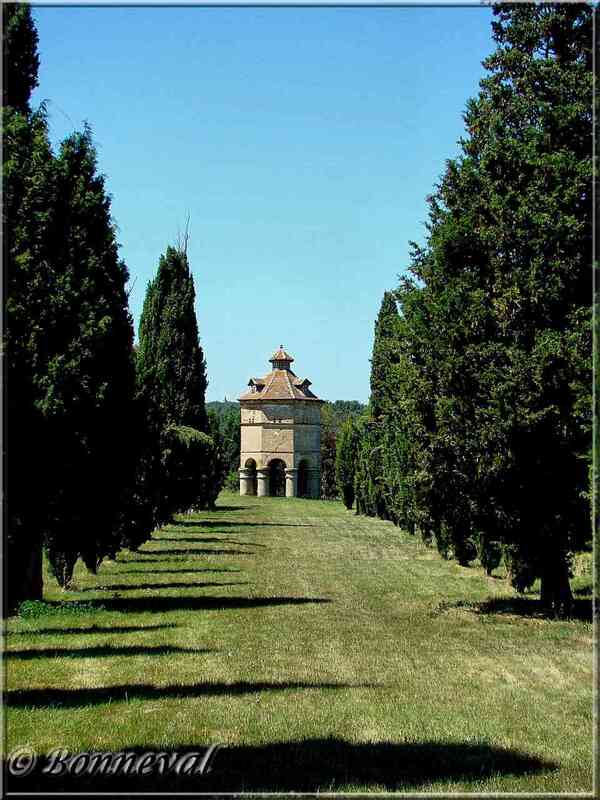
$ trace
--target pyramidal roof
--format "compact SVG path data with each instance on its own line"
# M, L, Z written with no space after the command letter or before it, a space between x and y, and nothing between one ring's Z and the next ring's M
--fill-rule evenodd
M302 379L295 375L289 367L294 358L284 350L282 344L269 359L273 366L273 370L262 378L251 378L248 384L249 389L239 397L240 401L248 400L257 401L284 400L309 400L323 402L310 390L311 382L306 378Z

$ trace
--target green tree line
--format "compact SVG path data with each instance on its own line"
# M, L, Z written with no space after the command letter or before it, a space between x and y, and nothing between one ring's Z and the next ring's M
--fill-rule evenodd
M147 291L136 350L126 288L129 272L120 257L104 175L100 175L90 127L66 137L55 154L50 146L46 108L31 109L30 97L38 82L38 38L28 5L3 4L4 83L3 88L3 186L4 369L6 408L4 420L5 510L5 611L14 610L22 601L42 597L42 551L46 552L51 569L62 587L69 588L77 558L94 572L105 557L113 557L121 547L136 548L176 512L195 506L211 508L222 483L219 442L212 438L205 406L206 370L194 310L194 285L184 247L168 248Z
M582 4L507 4L494 7L493 36L497 49L483 62L486 70L478 95L467 103L460 156L450 161L430 197L426 243L412 246L411 268L396 290L385 294L375 327L369 415L361 419L345 445L346 463L340 465L340 480L355 492L357 512L389 519L435 544L441 553L467 565L477 557L489 572L504 559L513 587L523 592L539 578L542 604L553 615L568 615L572 602L568 571L572 554L591 539L590 511L592 307L591 300L592 204L592 8Z

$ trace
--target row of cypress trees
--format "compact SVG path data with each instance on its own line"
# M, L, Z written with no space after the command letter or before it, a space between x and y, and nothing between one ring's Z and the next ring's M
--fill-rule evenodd
M493 35L497 48L484 63L487 72L477 97L468 102L460 157L451 160L430 198L426 245L413 245L410 272L396 291L385 293L375 328L369 414L345 431L339 449L338 477L348 506L355 492L357 512L389 519L435 543L440 552L468 565L477 555L488 572L504 557L513 586L522 592L540 578L542 603L553 615L568 615L572 601L569 579L570 555L591 539L590 511L592 311L590 257L592 250L592 8L583 4L498 5L494 10Z
M220 476L218 443L210 437L204 401L206 371L194 313L194 288L185 250L169 248L147 293L136 355L126 287L128 272L120 257L104 179L97 171L96 155L89 126L67 137L55 155L50 145L45 107L33 111L29 102L39 74L38 37L27 5L3 4L4 81L3 94L4 369L5 394L4 434L6 559L5 564L5 611L13 610L24 600L42 597L42 548L60 585L68 588L78 557L94 572L105 557L114 555L122 546L137 547L174 513L193 504L211 506L218 491Z

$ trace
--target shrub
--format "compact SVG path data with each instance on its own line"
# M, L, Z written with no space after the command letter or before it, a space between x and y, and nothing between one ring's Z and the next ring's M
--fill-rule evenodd
M230 471L226 477L224 485L225 488L231 491L235 491L239 490L239 482L240 484L239 474L237 469Z
M162 487L163 503L171 514L184 512L194 507L203 508L214 506L215 492L214 460L214 444L212 438L206 434L187 426L175 426L171 425L164 430L161 439Z

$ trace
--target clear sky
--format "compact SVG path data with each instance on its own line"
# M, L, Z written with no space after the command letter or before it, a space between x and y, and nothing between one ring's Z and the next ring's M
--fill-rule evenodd
M491 9L423 7L361 8L37 7L33 11L40 39L40 85L32 101L48 100L52 141L57 142L86 120L91 124L99 152L99 168L106 176L123 256L130 270L130 305L137 330L146 285L155 272L160 254L175 240L189 212L191 234L188 252L196 286L199 328L209 375L208 400L238 397L250 377L269 371L268 357L280 343L295 357L294 371L312 379L314 392L325 399L368 400L373 325L384 290L394 288L408 264L409 240L423 241L427 196L444 169L445 160L457 154L466 100L477 92L482 59L492 51Z

